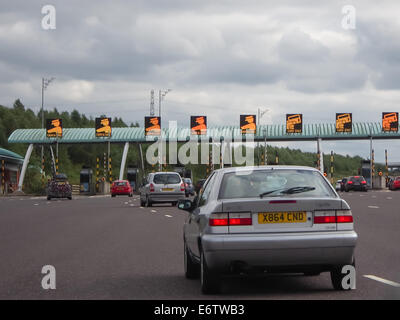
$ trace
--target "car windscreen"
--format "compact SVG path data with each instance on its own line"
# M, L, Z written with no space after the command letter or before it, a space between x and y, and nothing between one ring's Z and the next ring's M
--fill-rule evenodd
M328 183L319 172L309 170L287 169L275 169L273 170L264 170L242 171L233 172L224 174L219 194L219 199L249 198L256 197L293 197L337 197Z
M177 174L156 174L153 179L153 182L156 184L177 184L181 183L181 179L179 175Z

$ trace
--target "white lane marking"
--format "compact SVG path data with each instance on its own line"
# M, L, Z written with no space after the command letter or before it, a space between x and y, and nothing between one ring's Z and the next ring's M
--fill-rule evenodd
M144 209L144 207L140 206L140 209Z
M376 198L376 196L372 196L372 198Z
M135 204L130 204L131 207L135 206L133 205Z
M380 207L376 206L368 206L368 208L378 209Z
M173 216L169 215L165 215L166 217L171 218Z
M36 203L33 205L37 206L40 204Z
M154 210L151 210L151 212L156 213L158 211Z
M391 197L386 197L386 199L390 200L394 198Z
M127 203L129 202L124 202L125 205L129 204Z
M372 275L364 275L364 277L380 282L382 282L382 283L396 287L400 287L400 284L392 281L388 280Z

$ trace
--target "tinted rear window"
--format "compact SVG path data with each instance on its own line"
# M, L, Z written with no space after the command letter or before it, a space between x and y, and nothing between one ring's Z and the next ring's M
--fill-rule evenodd
M285 196L292 197L336 197L333 191L319 172L307 170L297 170L293 169L283 170L278 169L276 170L269 170L241 171L224 174L223 180L220 189L219 198L223 199L259 197L261 193L272 192L264 197L270 197ZM313 190L299 193L289 194L281 193L289 188L305 187L316 188Z
M156 174L153 179L153 182L156 184L177 184L181 183L181 179L179 175L177 174Z
M356 177L351 177L350 181L351 180L353 182L359 182L364 181L364 178L360 176L354 176Z
M127 182L117 182L116 181L115 186L126 186L127 184Z

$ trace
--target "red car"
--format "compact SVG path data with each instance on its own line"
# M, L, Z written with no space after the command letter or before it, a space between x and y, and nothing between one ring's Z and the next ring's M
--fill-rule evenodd
M392 190L400 189L400 176L394 178L390 181L389 185L389 189Z
M134 196L133 195L133 192L131 187L129 181L125 180L117 180L113 182L111 188L111 196L114 197L117 195L127 195L130 197Z

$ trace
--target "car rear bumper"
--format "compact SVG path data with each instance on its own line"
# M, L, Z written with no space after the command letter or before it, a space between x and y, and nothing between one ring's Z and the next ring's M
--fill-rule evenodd
M348 190L359 191L365 191L367 190L367 186L363 186L361 185L359 186L352 186L348 187Z
M183 191L180 193L155 193L151 194L148 196L150 201L153 202L157 202L161 203L166 202L175 202L179 200L180 199L184 199L185 197L185 192Z
M111 194L114 195L129 195L133 192L131 191L122 191L124 192L120 191L111 191Z
M201 241L202 248L209 268L221 270L226 270L230 269L233 263L239 262L251 267L302 266L327 266L351 264L357 240L357 234L353 231L336 232L283 234L275 234L217 235L208 234L202 236Z

